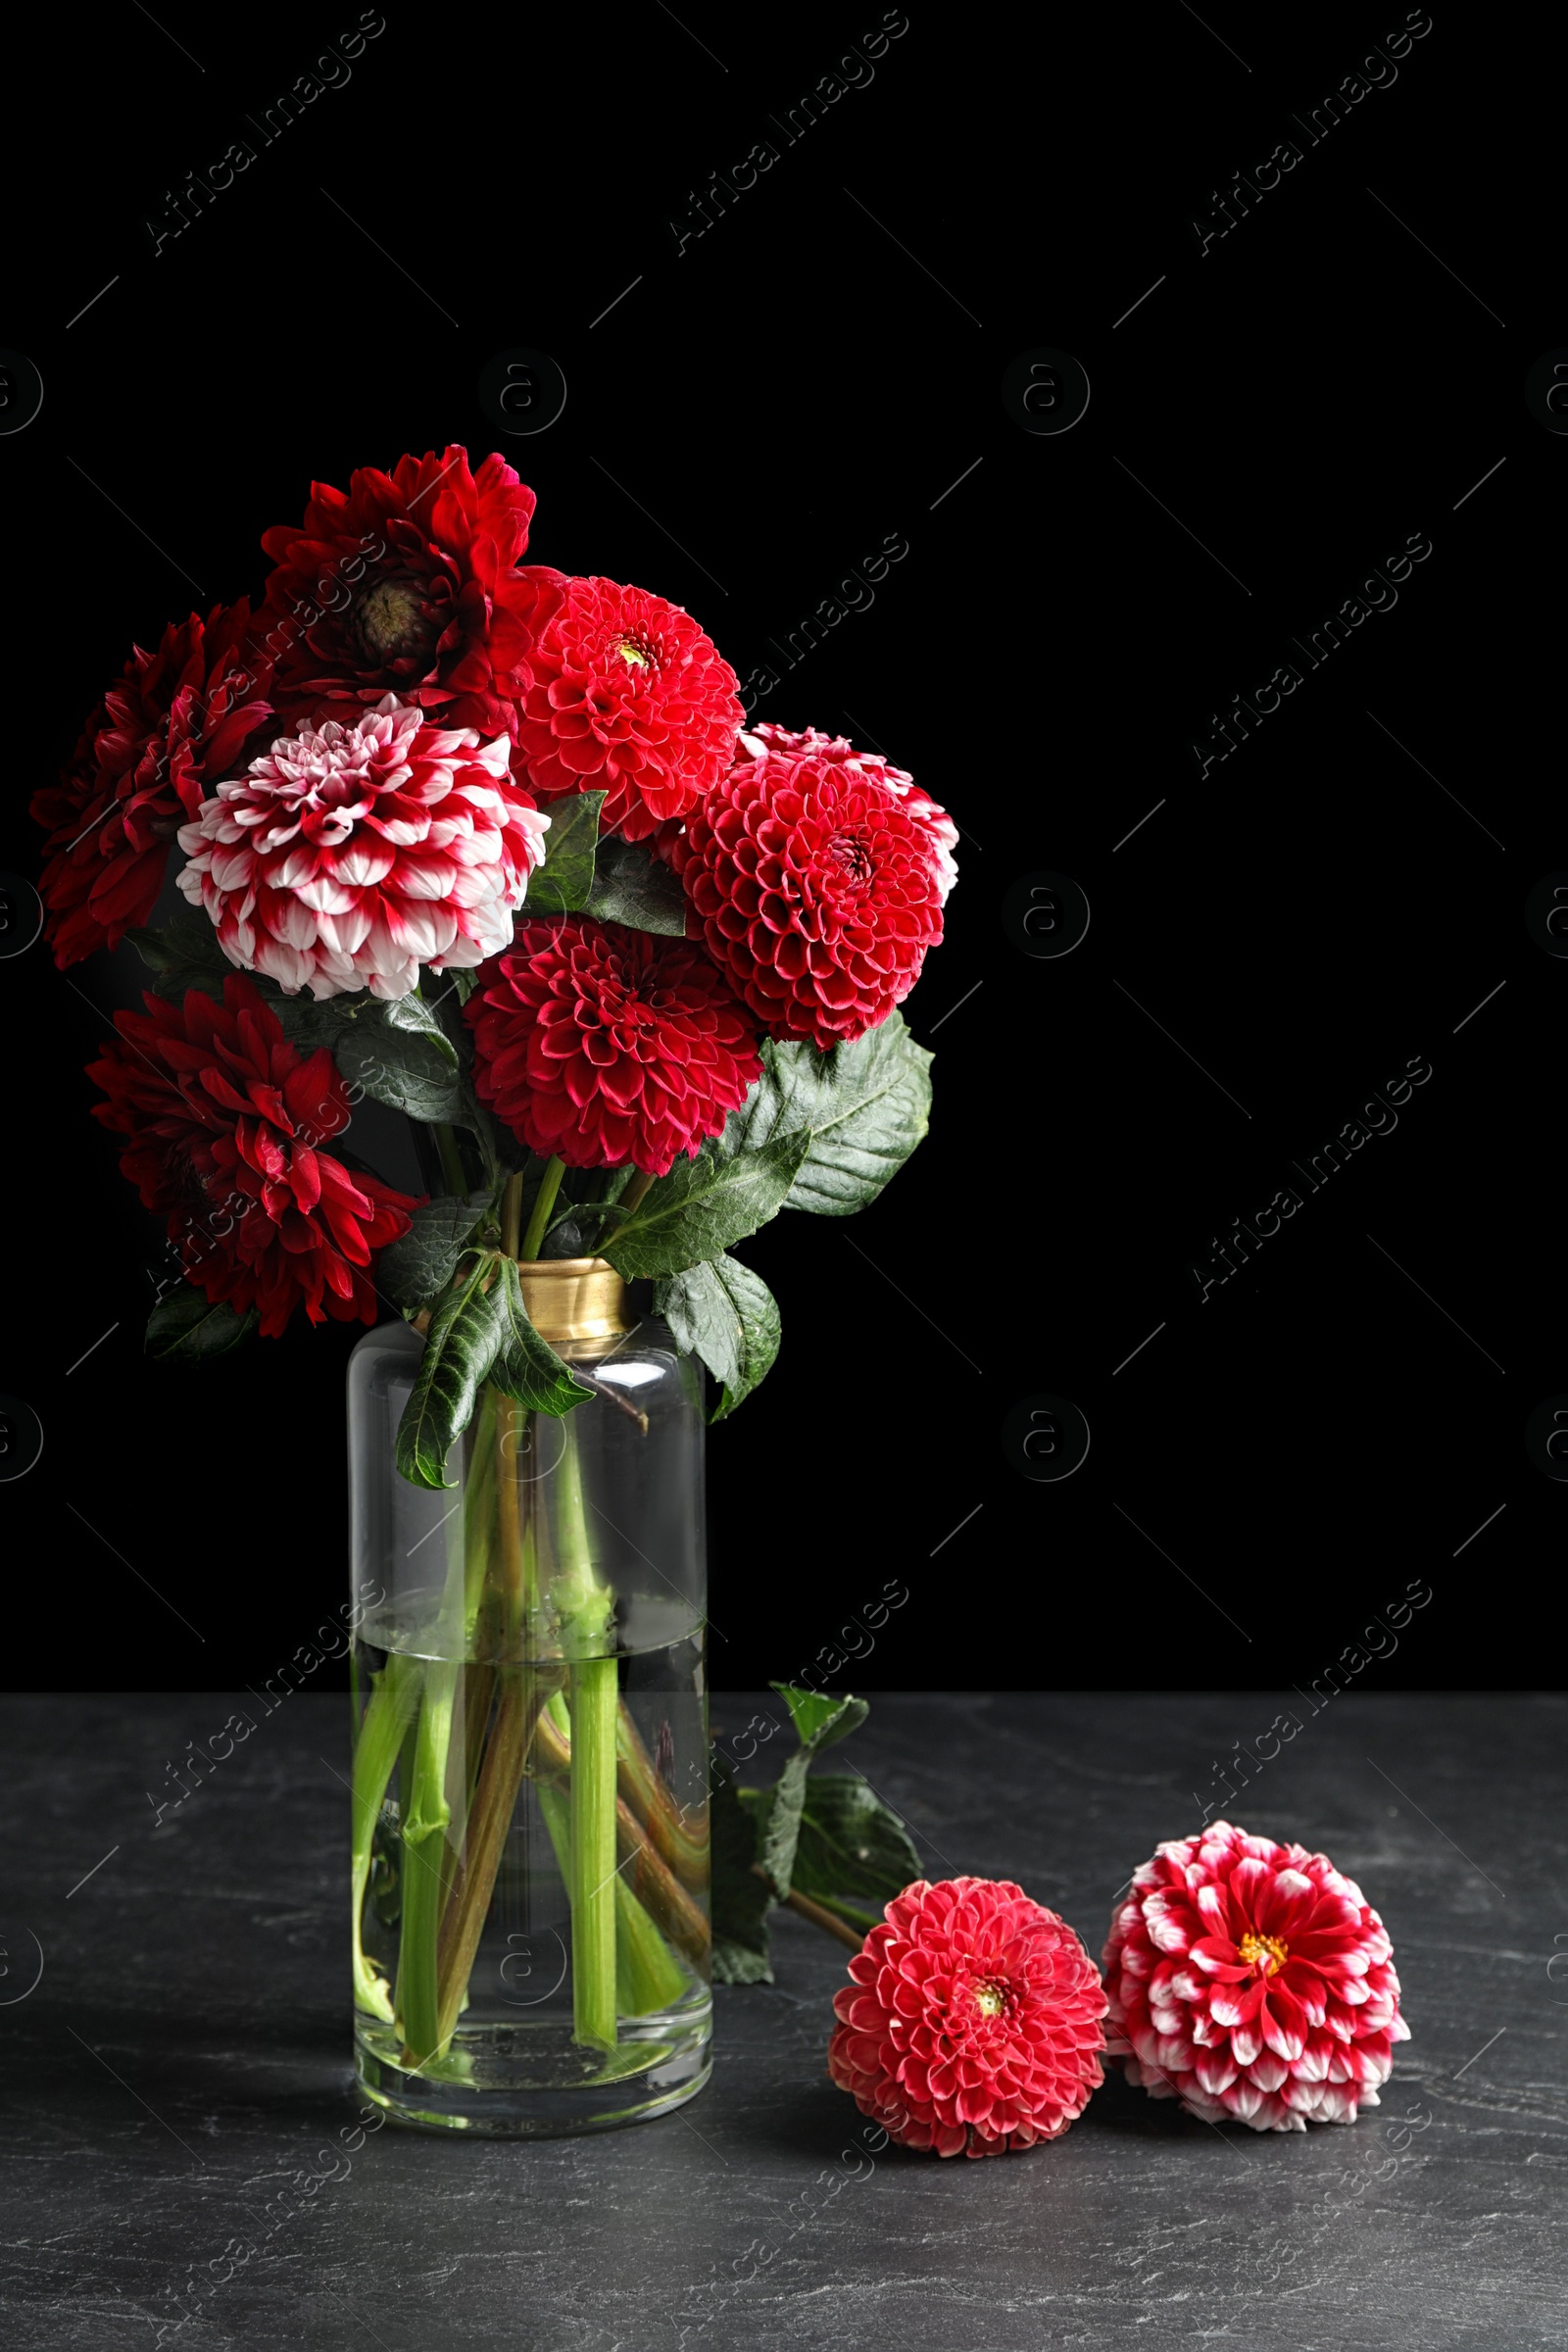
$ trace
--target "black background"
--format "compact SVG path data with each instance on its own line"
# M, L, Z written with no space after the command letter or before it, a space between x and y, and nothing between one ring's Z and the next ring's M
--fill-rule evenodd
M877 9L747 19L716 9L387 11L351 74L267 147L247 125L356 16L293 9L238 21L169 4L95 18L42 90L14 92L16 259L0 337L42 370L43 411L0 449L7 516L7 758L0 866L37 873L25 804L134 640L262 585L261 529L300 514L309 483L451 442L503 451L539 495L529 559L636 581L692 609L743 674L890 533L910 552L757 711L886 748L964 828L948 936L905 1011L937 1057L931 1137L876 1207L852 1223L783 1216L742 1250L782 1300L786 1346L767 1386L710 1445L715 1681L735 1688L800 1672L891 1579L908 1594L844 1677L867 1688L1304 1684L1414 1581L1433 1596L1358 1687L1539 1684L1564 1495L1525 1455L1527 1414L1560 1387L1561 963L1526 936L1524 897L1565 851L1558 754L1525 750L1559 665L1561 482L1568 447L1526 413L1525 369L1567 336L1537 228L1551 217L1550 61L1446 14L1320 144L1292 125L1404 12L911 12L863 83L790 145L772 122L881 22ZM341 1385L354 1328L299 1329L195 1376L141 1357L160 1239L118 1175L80 1068L144 977L128 950L57 975L41 946L4 963L6 1281L0 1386L40 1414L44 1455L0 1496L8 1568L9 1679L23 1685L211 1687L269 1674L341 1598L345 1543ZM1434 550L1380 612L1205 777L1187 748L1413 533ZM1202 1301L1188 1269L1416 1055L1433 1076L1240 1274ZM536 438L498 436L476 397L484 362L516 344L553 354L570 387L561 419ZM1022 954L1001 920L1008 886L1040 868L1073 875L1092 903L1089 936L1060 961ZM1065 1483L1031 1483L1003 1454L1007 1412L1040 1392L1072 1398L1092 1428L1089 1457ZM1076 354L1093 398L1069 434L1029 435L1003 409L1003 370L1036 345ZM1201 256L1188 220L1287 136L1303 160ZM241 136L257 161L156 255L143 222ZM779 161L678 253L690 193L766 137Z

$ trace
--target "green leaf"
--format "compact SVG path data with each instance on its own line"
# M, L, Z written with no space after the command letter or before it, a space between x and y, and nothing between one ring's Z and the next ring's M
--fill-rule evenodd
M869 1711L867 1702L857 1697L829 1698L778 1684L771 1685L787 1702L802 1744L786 1762L775 1788L762 1840L761 1865L780 1901L786 1898L791 1888L807 1792L808 1768L812 1758L858 1728Z
M260 1318L254 1306L241 1314L225 1302L214 1304L195 1286L183 1281L156 1303L147 1322L145 1351L157 1360L204 1361L227 1352L255 1332Z
M766 1917L772 1898L768 1885L754 1872L759 1840L756 1819L742 1802L729 1769L715 1751L713 1758L710 1809L710 1904L712 1935L712 1971L715 1981L726 1983L773 1983Z
M403 1308L417 1309L433 1302L450 1282L460 1256L493 1203L487 1192L466 1200L453 1197L438 1198L412 1212L410 1232L378 1253L375 1270L376 1287Z
M500 1278L496 1286L501 1298L503 1340L489 1374L490 1384L527 1408L560 1418L596 1393L575 1380L571 1372L532 1326L524 1305L516 1262L509 1256L500 1259Z
M818 1775L808 1780L791 1884L802 1892L821 1900L859 1896L882 1906L923 1874L920 1859L904 1824L861 1779L849 1775Z
M389 1024L384 1015L391 1007L357 999L343 1002L365 1007L356 1017L340 1017L334 1034L321 1022L309 1023L314 1043L327 1044L346 1085L413 1117L429 1123L463 1121L466 1107L464 1084L449 1041L443 1036L438 1047L425 1032ZM308 1025L300 1021L301 1006L279 1007L286 1034Z
M630 1218L619 1224L600 1252L626 1278L671 1276L703 1260L719 1256L732 1245L753 1233L781 1207L810 1144L808 1132L779 1136L759 1149L726 1155L710 1141L695 1158L678 1158L668 1176L655 1181Z
M836 1697L778 1683L769 1684L787 1703L798 1739L810 1755L821 1752L858 1728L868 1716L869 1702L853 1696Z
M586 906L595 882L596 853L600 813L606 793L592 790L558 802L550 808L545 858L529 877L523 913L528 916L579 910Z
M426 1038L454 1070L459 1066L458 1050L437 1019L431 1005L417 993L412 992L404 997L384 1002L379 1015L386 1027Z
M824 1054L809 1044L768 1042L763 1049L764 1072L749 1100L731 1118L720 1148L750 1151L777 1134L806 1130L809 1146L785 1206L825 1215L848 1215L872 1202L928 1131L931 1053L915 1043L897 1010L859 1039Z
M471 1267L441 1299L433 1315L416 1377L397 1432L395 1454L398 1471L414 1485L439 1490L449 1487L443 1472L448 1451L472 1415L478 1393L508 1336L505 1284L498 1276L499 1253L480 1252Z
M654 1311L665 1319L680 1349L698 1355L721 1384L722 1396L710 1418L715 1423L723 1419L760 1384L775 1360L781 1341L779 1307L760 1277L732 1257L726 1255L689 1268L655 1287Z
M611 835L599 844L597 870L585 907L597 920L612 921L654 933L681 937L685 936L687 906L683 887L677 876L643 844L628 843Z
M220 945L217 930L203 910L186 906L175 910L162 928L137 928L126 931L123 938L134 946L143 962L163 984L161 993L180 997L192 987L220 999L225 979L239 969L229 961Z

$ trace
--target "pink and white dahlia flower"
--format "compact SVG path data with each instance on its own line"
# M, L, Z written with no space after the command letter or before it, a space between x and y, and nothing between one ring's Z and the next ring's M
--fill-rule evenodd
M426 725L420 709L389 695L355 723L306 717L237 777L220 783L177 838L189 860L177 879L186 899L205 907L232 963L270 976L291 996L307 985L318 1000L367 987L378 999L400 998L415 988L419 966L472 968L507 946L533 868L541 861L549 820L511 777L507 737L484 743L473 729Z
M776 759L806 760L845 766L874 782L902 802L906 812L928 835L940 901L944 903L958 875L955 853L960 835L952 817L914 785L913 776L878 755L857 750L847 738L830 736L813 728L793 732L771 721L745 730L738 739L736 758L770 755Z
M1408 2038L1389 1936L1357 1886L1325 1857L1216 1822L1195 1836L1162 1843L1135 1875L1128 1899L1116 1910L1102 1959L1109 2005L1106 2052L1123 2059L1128 2080L1216 2125L1232 2118L1256 2130L1302 2130L1307 2122L1354 2123L1359 2104L1378 2105L1378 2087L1391 2076L1394 2043Z

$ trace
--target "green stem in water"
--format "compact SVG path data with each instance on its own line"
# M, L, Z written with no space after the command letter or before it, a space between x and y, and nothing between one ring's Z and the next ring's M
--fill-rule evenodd
M540 1180L526 1231L516 1251L520 1261L530 1262L536 1259L564 1171L564 1162L560 1156L552 1156L547 1163Z
M612 1655L572 1663L569 1686L572 1750L570 1800L571 1828L574 2039L611 2050L616 2044L615 1973L616 1938L615 1736L618 1668Z
M429 1661L415 1743L414 1771L404 1822L405 1856L397 1995L407 2063L417 2071L441 2055L437 1956L439 1925L453 1867L447 1832L451 1817L445 1787L457 1683L462 1670L457 1662Z
M616 1659L606 1651L612 1596L595 1576L586 1522L576 1415L568 1415L563 1425L564 1448L555 1478L557 1575L552 1595L561 1616L563 1648L570 1662L571 1767L570 1788L574 2039L607 2049L615 2047L616 1733L618 1686Z
M673 2006L690 1988L690 1979L669 1950L655 1922L621 1875L615 1878L616 1962L616 2005L619 2016L642 2016ZM572 1885L569 1799L557 1788L541 1782L537 1787L538 1800L564 1883Z
M467 1191L467 1182L463 1168L454 1128L449 1123L433 1123L432 1128L443 1177L451 1195L456 1198L466 1198Z
M418 1702L422 1679L420 1661L392 1651L381 1674L373 1679L372 1693L357 1735L352 1772L352 1925L353 1980L357 2005L389 2023L394 2012L387 1986L363 1950L362 1918L377 1818L405 1735Z

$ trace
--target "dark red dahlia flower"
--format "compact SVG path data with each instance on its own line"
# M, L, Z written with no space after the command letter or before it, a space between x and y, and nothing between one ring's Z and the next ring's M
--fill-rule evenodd
M301 1298L311 1319L375 1321L371 1253L408 1232L414 1201L368 1174L354 1173L318 1147L348 1124L350 1107L341 1078L325 1049L302 1058L251 980L237 974L225 981L223 1004L194 990L180 1006L147 993L145 1016L123 1010L115 1017L118 1037L87 1071L109 1099L92 1115L129 1140L120 1162L148 1208L167 1214L169 1238L180 1244L184 1276L214 1301L260 1310L263 1335L278 1336Z
M856 1039L885 1018L915 985L927 951L942 937L943 845L931 821L943 813L922 799L923 816L873 770L832 749L775 750L760 742L754 758L744 737L741 757L687 820L668 856L686 883L690 933L700 938L768 1033L781 1038L809 1038L822 1050Z
M60 783L35 793L30 813L47 830L46 861L40 887L48 911L47 932L62 969L148 920L159 893L171 843L178 826L194 816L215 782L236 762L246 742L270 718L270 669L258 649L249 606L244 602L168 626L155 653L138 648L84 728Z
M759 756L759 749L775 757L800 758L808 755L817 760L854 768L902 801L908 813L930 834L940 895L944 903L958 874L955 856L959 830L952 818L915 786L913 776L876 754L858 751L846 737L833 737L813 728L793 732L773 722L761 722L742 735L736 758Z
M1108 2049L1125 2060L1127 2079L1215 2124L1233 2119L1258 2130L1303 2130L1307 2122L1354 2123L1360 2103L1374 2106L1393 2067L1393 2045L1408 2037L1389 1935L1356 1886L1325 1857L1216 1822L1197 1835L1161 1844L1137 1873L1114 1917L1103 1958L1112 2020Z
M660 823L684 816L728 765L744 716L734 672L699 625L683 610L638 589L592 577L571 578L540 633L516 739L529 784L544 802L585 789L607 790L601 825L630 840L646 839Z
M576 914L518 924L512 947L483 966L465 1011L474 1030L477 1095L534 1151L576 1167L630 1164L659 1176L723 1127L761 1071L754 1026L700 947Z
M261 541L274 564L257 632L277 665L277 707L290 716L335 700L375 706L388 691L430 711L434 723L515 737L517 703L529 680L529 653L540 616L553 603L562 575L544 567L519 567L536 498L500 455L489 456L472 473L466 450L452 445L443 452L403 458L390 475L369 467L354 472L347 493L314 483L303 524L271 526Z
M934 1885L918 1881L894 1899L848 1968L853 1984L837 1993L828 2066L834 2081L900 2144L948 2156L1000 2154L1056 2137L1068 2128L1103 2078L1100 2058L1106 2000L1098 1971L1071 1928L1012 1884L966 1877Z

